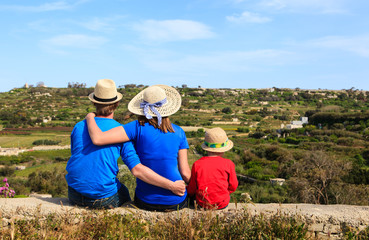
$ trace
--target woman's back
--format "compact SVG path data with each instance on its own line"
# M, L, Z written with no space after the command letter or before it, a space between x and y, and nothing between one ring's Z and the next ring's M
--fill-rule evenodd
M173 181L182 180L182 178L178 168L178 151L181 149L188 149L188 143L184 131L179 126L172 124L174 133L170 132L165 133L146 122L142 127L138 121L134 121L124 125L125 131L130 140L134 142L137 153L138 154L142 164L148 167L160 175ZM186 197L187 193L183 196L174 195L171 191L148 184L138 179L137 182L136 194L139 199L151 204L156 204L173 205L183 201Z

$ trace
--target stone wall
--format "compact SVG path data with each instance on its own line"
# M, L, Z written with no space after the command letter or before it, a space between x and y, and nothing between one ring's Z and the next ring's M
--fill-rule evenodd
M348 228L356 230L362 230L369 226L369 206L333 205L294 204L262 204L244 203L240 204L231 203L225 210L214 211L214 215L226 215L231 217L238 214L245 209L252 215L261 214L268 216L276 214L283 214L287 216L295 217L308 224L312 235L322 238L337 239L341 239L343 235L343 231ZM0 198L0 210L1 222L4 227L15 219L31 218L35 216L46 216L49 214L68 215L75 214L76 217L89 210L77 207L70 206L69 201L65 198L48 198L42 195L36 197L8 199L10 198ZM124 214L134 214L145 219L156 217L160 217L160 215L172 215L177 218L180 214L186 214L186 216L193 216L195 209L183 209L178 212L166 213L159 213L140 210L128 205L117 209L109 210L113 213Z

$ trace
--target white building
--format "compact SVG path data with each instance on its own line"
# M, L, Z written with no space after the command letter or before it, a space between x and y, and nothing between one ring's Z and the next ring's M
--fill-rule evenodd
M303 124L307 124L308 122L308 117L302 117L301 116L300 121L291 121L291 124L287 124L286 127L286 129L291 129L302 128L303 126Z

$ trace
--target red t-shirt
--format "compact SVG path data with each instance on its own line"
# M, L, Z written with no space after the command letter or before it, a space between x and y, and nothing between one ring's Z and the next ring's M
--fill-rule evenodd
M190 182L187 188L188 194L192 195L196 194L196 201L201 207L209 209L221 209L227 206L230 200L230 194L235 191L238 185L238 181L236 175L234 163L231 160L216 156L212 157L202 157L193 164L192 169Z

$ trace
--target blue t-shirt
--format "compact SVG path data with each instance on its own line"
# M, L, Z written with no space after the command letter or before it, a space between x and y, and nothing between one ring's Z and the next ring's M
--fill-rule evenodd
M140 161L131 142L107 145L103 146L97 146L93 144L90 138L85 120L84 120L76 124L71 134L71 157L68 162L66 167L67 173L66 178L68 185L84 196L94 199L100 199L110 197L116 193L122 185L116 177L119 171L117 161L120 155L124 163L131 169L141 162ZM106 131L118 126L122 125L115 120L108 118L102 118L96 117L95 119L97 124L102 131Z
M172 181L182 180L182 178L178 168L178 151L181 149L187 149L189 148L185 133L182 128L174 124L172 126L175 132L173 133L169 132L165 133L158 129L147 123L142 127L137 120L123 126L129 139L134 142L135 148L142 164L148 167L160 175ZM147 203L152 204L173 205L181 203L187 197L187 191L184 196L178 196L174 194L169 190L152 185L138 179L137 178L136 196L141 200Z

